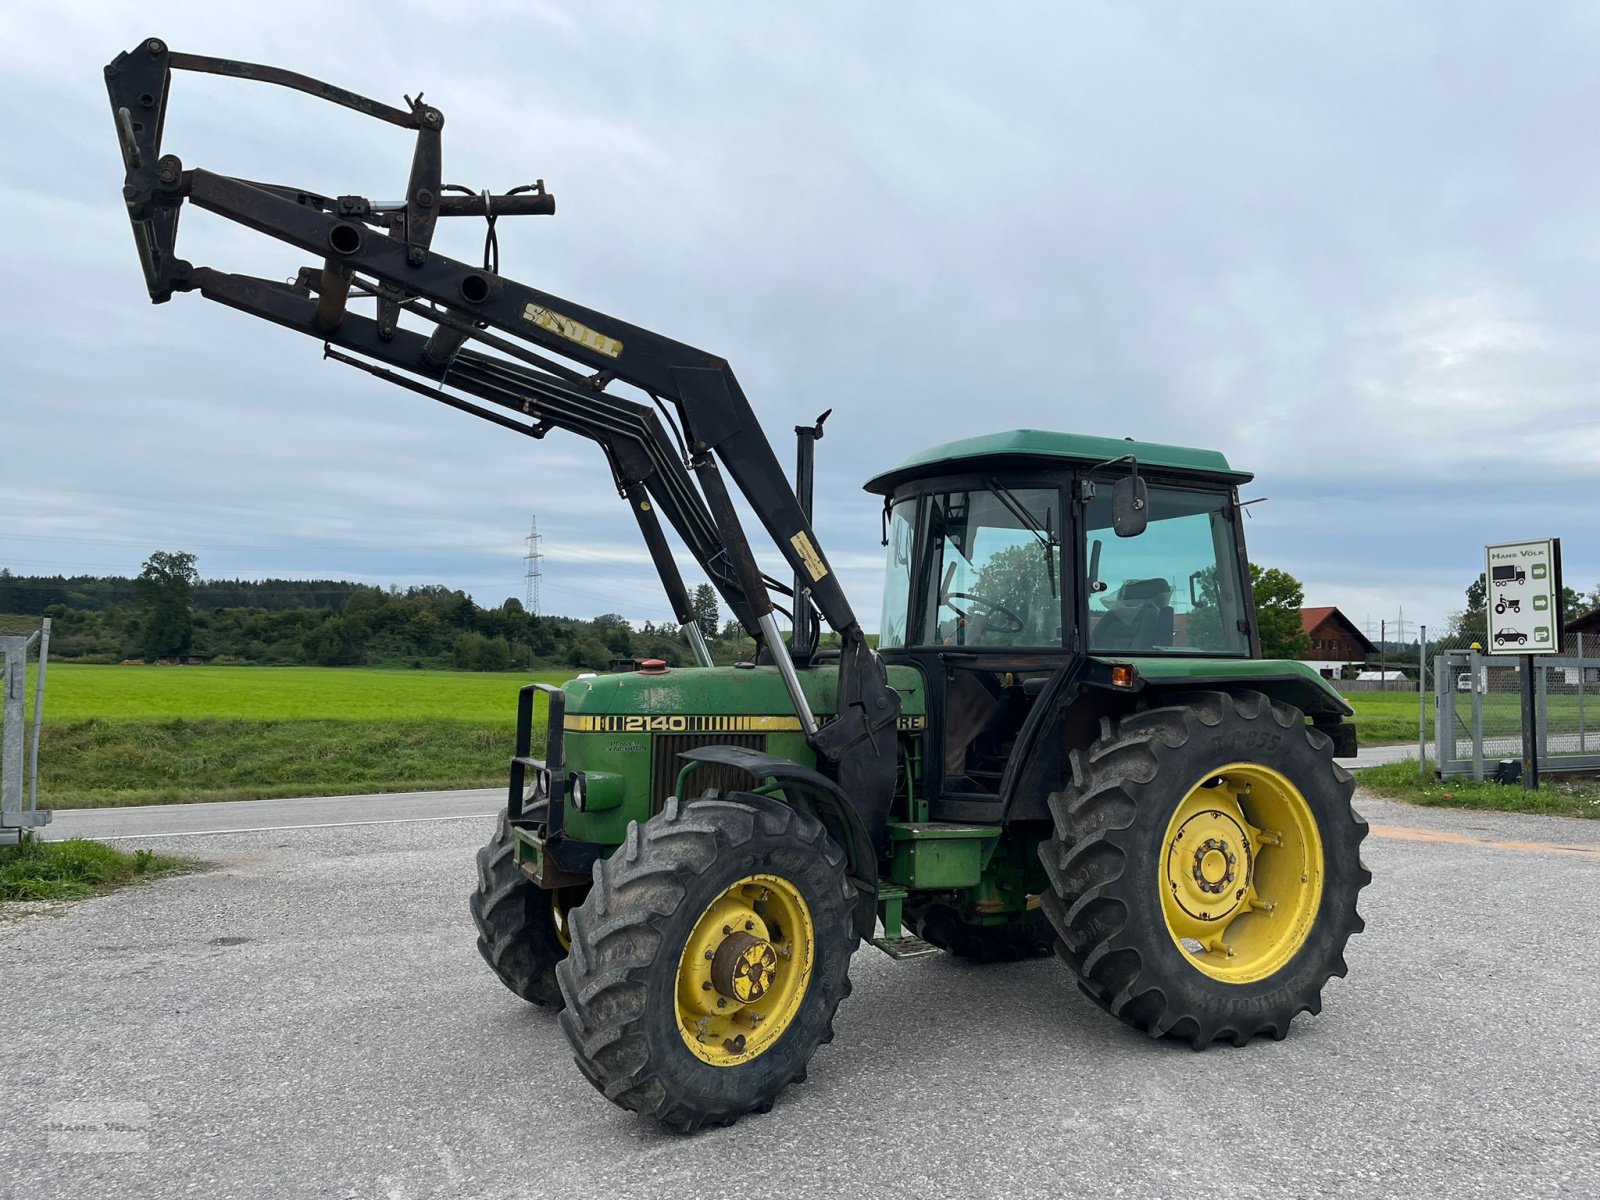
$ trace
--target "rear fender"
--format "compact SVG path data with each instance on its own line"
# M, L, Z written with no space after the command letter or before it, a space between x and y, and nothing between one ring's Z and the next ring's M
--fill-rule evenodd
M1016 775L1015 787L1006 798L1005 823L1049 819L1047 796L1067 782L1070 772L1070 751L1087 748L1099 735L1102 718L1125 715L1136 708L1161 707L1197 690L1230 692L1253 691L1298 709L1309 718L1314 729L1332 739L1336 756L1353 758L1357 748L1355 727L1346 720L1354 711L1333 689L1294 672L1277 675L1187 677L1157 682L1146 678L1131 692L1090 686L1079 692L1069 686L1055 690L1050 712L1039 714L1041 728L1024 761L1012 765Z

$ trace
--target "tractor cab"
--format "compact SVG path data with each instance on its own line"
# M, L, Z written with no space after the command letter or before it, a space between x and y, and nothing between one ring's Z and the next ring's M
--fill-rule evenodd
M1217 452L1114 439L1020 430L935 446L867 483L867 489L884 496L886 567L879 650L888 661L915 663L927 678L929 727L944 732L937 761L925 764L925 783L935 816L955 820L994 819L1017 781L1007 773L1012 763L1035 761L1017 752L1037 703L1091 660L1116 660L1165 674L1209 659L1250 659L1257 650L1236 487L1250 479Z

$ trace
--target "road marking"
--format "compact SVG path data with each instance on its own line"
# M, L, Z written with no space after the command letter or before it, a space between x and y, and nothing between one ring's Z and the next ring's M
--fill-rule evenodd
M1568 855L1600 859L1600 847L1584 847L1542 842L1499 840L1477 837L1445 831L1378 824L1371 824L1370 831L1375 837L1421 842L1473 846L1502 850Z
M198 836L216 836L236 834L381 825L440 822L483 819L497 816L500 809L488 812L432 817L353 821L240 828L176 831L157 833L125 834L95 834L93 839L104 841L157 839Z

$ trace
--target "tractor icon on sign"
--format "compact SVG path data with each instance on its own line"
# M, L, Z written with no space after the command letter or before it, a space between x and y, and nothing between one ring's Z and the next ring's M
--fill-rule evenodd
M1495 602L1495 611L1497 615L1502 615L1508 611L1516 613L1521 613L1521 603L1520 598L1511 598L1502 596Z

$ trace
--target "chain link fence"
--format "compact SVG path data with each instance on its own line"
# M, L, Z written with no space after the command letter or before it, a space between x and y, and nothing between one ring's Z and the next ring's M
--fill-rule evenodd
M50 813L37 810L37 764L51 622L47 617L28 632L0 633L0 845L14 845L50 819ZM30 656L36 660L34 697L31 718L26 705Z
M1460 645L1432 647L1432 690L1436 700L1434 730L1437 769L1443 778L1469 776L1477 781L1494 774L1501 759L1520 759L1522 752L1522 656L1492 655ZM1537 758L1540 772L1600 771L1600 638L1592 634L1565 634L1559 654L1533 656Z

